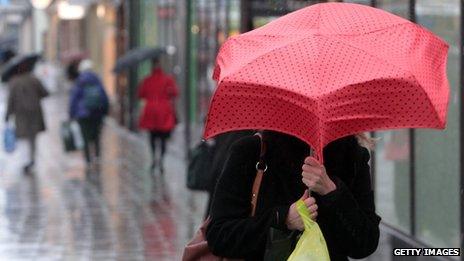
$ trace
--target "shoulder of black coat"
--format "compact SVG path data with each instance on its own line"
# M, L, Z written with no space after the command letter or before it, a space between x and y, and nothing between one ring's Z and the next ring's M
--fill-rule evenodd
M235 153L239 153L243 156L247 156L247 157L251 156L255 156L260 146L260 139L258 136L254 135L249 135L251 136L247 136L239 138L232 144L230 152Z

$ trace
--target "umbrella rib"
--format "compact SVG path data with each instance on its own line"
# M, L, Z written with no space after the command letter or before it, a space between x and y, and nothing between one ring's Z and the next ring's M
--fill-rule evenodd
M354 36L352 37L359 36L364 36L375 33L380 32L391 29L397 27L405 25L410 25L417 26L409 21L405 21L405 22L394 24L392 24L388 26L374 30L366 32L354 34L333 33L322 34L320 35L332 36L330 35L341 36Z
M393 67L395 67L407 72L412 75L413 75L409 68L405 68L401 66L394 64L386 60L381 57L375 55L363 49L353 45L350 43L339 39L335 39L329 36L325 35L320 35L318 36L323 37L331 41L345 45L347 45L362 52L383 62Z
M251 64L255 61L273 52L286 48L290 45L292 45L300 42L306 40L311 37L324 37L329 40L335 40L330 37L332 35L328 35L319 33L320 34L312 34L303 36L290 42L285 45L270 49L263 53L253 58L245 64L241 66L234 71L230 72L229 75L223 77L223 78L231 76L235 74L243 68ZM378 32L390 29L393 27L396 27L401 25L410 24L410 22L406 21L408 22L393 25L377 30L373 31L363 34L359 34L358 36L362 35L366 35L371 33ZM238 43L239 46L240 42L240 36L237 36L230 38L230 41L234 41ZM361 50L365 52L365 50L363 50L346 42L342 41L344 42L339 42L341 43L349 45L354 48ZM368 54L374 57L378 57L376 56L366 52ZM340 35L338 34L331 34L334 35ZM261 35L264 36L270 36L268 35ZM391 64L389 62L385 61L389 64ZM349 36L351 35L347 35L345 36Z

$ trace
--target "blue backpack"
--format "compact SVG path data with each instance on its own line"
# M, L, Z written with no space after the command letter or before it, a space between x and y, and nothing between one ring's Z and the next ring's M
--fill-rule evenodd
M95 112L99 112L103 111L104 107L103 109L104 104L102 94L99 86L95 84L91 85L88 85L84 86L83 95L83 102L85 107L90 113Z

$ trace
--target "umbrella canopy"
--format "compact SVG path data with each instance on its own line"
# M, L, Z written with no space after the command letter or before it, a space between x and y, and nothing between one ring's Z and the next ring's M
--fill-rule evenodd
M11 48L17 45L18 39L16 36L13 36L12 35L2 38L0 36L0 48Z
M117 73L135 66L144 61L150 59L158 58L167 51L163 48L142 47L135 49L131 50L117 60L116 65L113 70L116 74Z
M1 73L1 79L3 82L7 82L11 77L17 74L33 71L35 64L39 59L41 55L35 54L30 54L28 55L23 55L17 56L13 58L8 62L5 65Z
M0 65L2 65L7 62L12 58L15 56L15 52L13 50L9 49L1 49L0 47Z
M264 129L278 131L295 136L308 143L315 151L318 158L322 161L322 152L325 145L341 137L372 130L403 128L445 128L449 95L449 85L446 75L447 44L429 31L409 21L381 10L362 5L343 3L326 3L311 6L286 15L258 29L229 39L222 47L217 58L217 65L213 76L219 83L211 103L204 134L208 138L227 131L246 129Z

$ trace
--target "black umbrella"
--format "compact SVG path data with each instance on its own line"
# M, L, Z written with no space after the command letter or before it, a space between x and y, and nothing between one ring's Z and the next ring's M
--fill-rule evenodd
M117 73L135 66L142 62L146 60L159 58L163 54L167 51L163 48L141 47L136 49L131 50L121 57L116 61L116 65L113 70L116 74Z
M0 48L10 48L15 46L16 44L17 46L18 38L15 36L6 36L8 37L4 37L0 38Z
M7 62L16 55L14 51L10 49L6 49L6 50L0 48L0 65L2 65Z
M6 82L14 75L28 72L32 71L34 67L36 62L40 59L40 55L36 54L30 54L28 55L23 55L17 56L13 58L8 62L5 65L1 73L1 81Z

